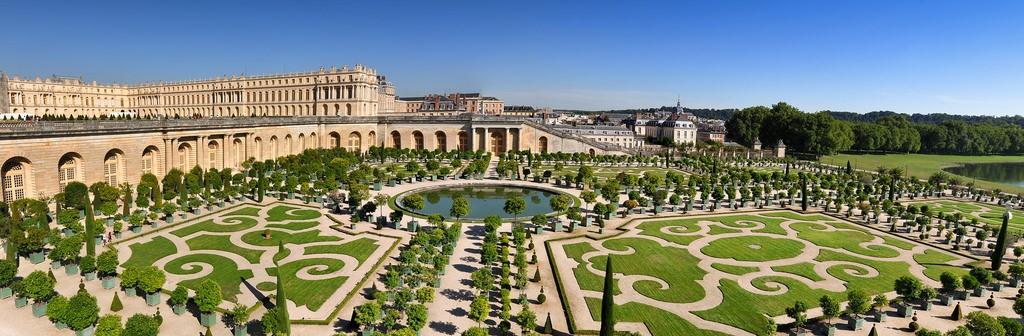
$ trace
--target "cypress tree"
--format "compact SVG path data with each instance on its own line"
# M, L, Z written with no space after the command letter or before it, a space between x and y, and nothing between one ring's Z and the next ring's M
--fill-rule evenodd
M848 160L846 164L846 172L847 174L851 174L853 173L853 169L850 161Z
M601 326L599 336L612 336L615 334L614 329L614 301L613 297L614 293L613 282L613 270L612 255L607 256L603 293L601 304Z
M86 232L85 236L86 244L86 251L88 256L95 256L95 219L92 202L89 203L88 196L85 197L86 217Z
M991 270L999 270L1001 267L1003 257L1006 251L1006 239L1008 228L1008 221L1012 216L1008 208L1003 216L1002 224L1000 228L995 247L992 253L992 259Z
M284 290L284 286L280 276L281 270L278 266L277 279L277 290L275 306L278 311L278 327L277 331L281 334L287 335L290 334L290 317L287 309L286 298Z
M807 181L805 176L801 180L801 207L802 211L807 211L808 207L807 186Z

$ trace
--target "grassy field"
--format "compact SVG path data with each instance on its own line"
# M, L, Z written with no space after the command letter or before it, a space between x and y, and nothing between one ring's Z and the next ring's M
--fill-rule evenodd
M957 166L964 163L1024 162L1024 156L1002 156L998 155L984 156L940 155L916 154L887 154L883 155L863 154L839 154L820 158L822 163L844 166L848 160L857 169L875 171L878 167L895 168L904 168L909 175L922 179L926 179L934 173L940 171L944 168ZM964 182L974 181L978 187L986 189L1001 189L1008 192L1019 193L1024 192L1024 187L1010 185L974 179L970 177L956 175Z

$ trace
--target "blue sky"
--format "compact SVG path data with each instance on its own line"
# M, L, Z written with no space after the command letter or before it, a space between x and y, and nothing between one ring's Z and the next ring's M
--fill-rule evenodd
M56 74L82 76L104 82L129 82L194 79L229 74L312 70L324 66L361 63L376 68L396 83L400 95L411 96L434 92L478 91L505 99L507 103L583 109L644 107L674 104L677 94L688 107L741 107L786 101L808 111L827 109L858 112L889 110L911 113L1024 114L1024 1L706 1L351 1L193 1L80 2L16 1L3 5L6 29L0 53L0 70L28 76Z

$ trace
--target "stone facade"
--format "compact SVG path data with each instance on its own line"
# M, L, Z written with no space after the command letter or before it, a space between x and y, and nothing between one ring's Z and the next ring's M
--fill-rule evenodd
M160 177L172 169L188 170L197 165L205 169L239 168L248 159L264 160L298 153L305 149L339 147L362 152L374 146L436 150L473 149L497 153L512 150L529 150L533 152L585 152L593 154L625 154L620 148L556 130L548 126L522 118L502 117L463 114L449 117L398 116L316 116L145 120L0 123L0 177L5 202L27 197L51 196L62 191L63 185L74 180L90 184L100 181L117 184L126 182L136 184L144 173L152 173Z
M352 67L345 66L309 72L252 76L240 75L193 81L148 83L131 85L87 83L76 77L60 77L25 79L15 76L0 83L0 92L8 104L0 104L0 114L25 114L33 116L58 115L73 117L127 114L139 116L189 117L256 116L368 116L395 111L396 105L395 87L373 69L359 65Z

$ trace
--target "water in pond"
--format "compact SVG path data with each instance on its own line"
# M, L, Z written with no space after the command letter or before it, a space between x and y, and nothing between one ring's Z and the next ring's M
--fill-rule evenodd
M1024 186L1024 162L1019 162L1007 163L972 163L964 164L960 166L944 168L944 171L969 178L974 178L987 181L1019 186Z
M505 213L503 209L505 201L515 195L520 195L526 202L526 210L518 217L522 219L531 217L538 214L544 214L553 212L548 200L558 194L545 190L521 187L505 186L461 186L457 187L431 189L415 193L424 197L424 208L418 212L424 215L438 213L447 218L455 195L462 195L469 203L470 210L466 218L471 219L482 219L488 216L495 215L505 218L512 218L513 216Z

